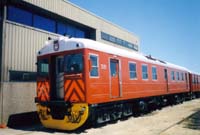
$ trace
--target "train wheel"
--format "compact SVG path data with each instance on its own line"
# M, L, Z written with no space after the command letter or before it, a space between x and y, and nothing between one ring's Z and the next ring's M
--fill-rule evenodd
M180 104L181 103L181 99L179 95L175 95L174 99L175 97L175 102L176 104Z
M40 119L41 122L44 127L49 128L63 130L74 130L80 127L85 123L88 118L89 113L88 104L84 103L74 103L70 109L69 107L69 115L64 116L64 119L60 120L61 119L53 119L50 113L51 110L48 107L40 105L39 103L37 106L38 112Z
M148 111L148 106L146 102L144 101L139 101L138 105L139 103L139 111L143 113L147 113Z
M162 96L160 101L161 103L161 107L162 107L166 106L169 101L168 100L166 97Z

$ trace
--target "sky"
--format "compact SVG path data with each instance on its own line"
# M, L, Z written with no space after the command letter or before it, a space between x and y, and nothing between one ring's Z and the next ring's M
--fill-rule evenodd
M138 36L140 40L140 51L147 55L151 54L152 56L160 59L166 61L185 67L194 72L200 73L200 0L69 0L70 2L99 16L125 29Z

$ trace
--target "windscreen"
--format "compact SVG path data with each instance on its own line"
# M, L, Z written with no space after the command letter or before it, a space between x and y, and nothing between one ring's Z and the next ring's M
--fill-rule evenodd
M79 73L81 73L83 69L83 59L82 54L68 54L70 55L65 55L64 58L64 72L68 74Z

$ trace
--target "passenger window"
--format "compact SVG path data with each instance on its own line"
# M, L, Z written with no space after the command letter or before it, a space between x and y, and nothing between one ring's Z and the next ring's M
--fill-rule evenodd
M174 71L171 71L171 80L175 80L175 75Z
M129 63L129 73L130 79L134 79L137 78L136 65L135 63Z
M179 72L177 72L177 80L180 80Z
M181 77L182 79L180 80L184 81L184 73L181 73Z
M152 80L157 80L157 68L156 67L152 67Z
M193 74L192 79L193 84L195 84L195 78Z
M142 79L148 79L148 70L147 65L142 65Z
M98 70L99 66L98 61L98 56L94 55L90 55L90 60L92 64L91 66L92 68L90 72L90 76L92 77L96 77L99 76Z

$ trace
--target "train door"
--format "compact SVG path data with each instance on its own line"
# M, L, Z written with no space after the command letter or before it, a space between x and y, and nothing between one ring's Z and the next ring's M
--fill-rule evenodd
M64 64L63 66L64 62L64 57L62 56L57 56L56 59L56 66L55 75L56 81L55 79L56 83L56 99L59 100L63 100L64 98L64 66L63 68Z
M110 80L111 96L112 98L116 98L121 96L121 86L120 79L121 81L120 74L119 60L114 59L110 59Z
M169 91L168 80L168 73L167 69L164 69L164 76L166 84L166 88L167 92Z

